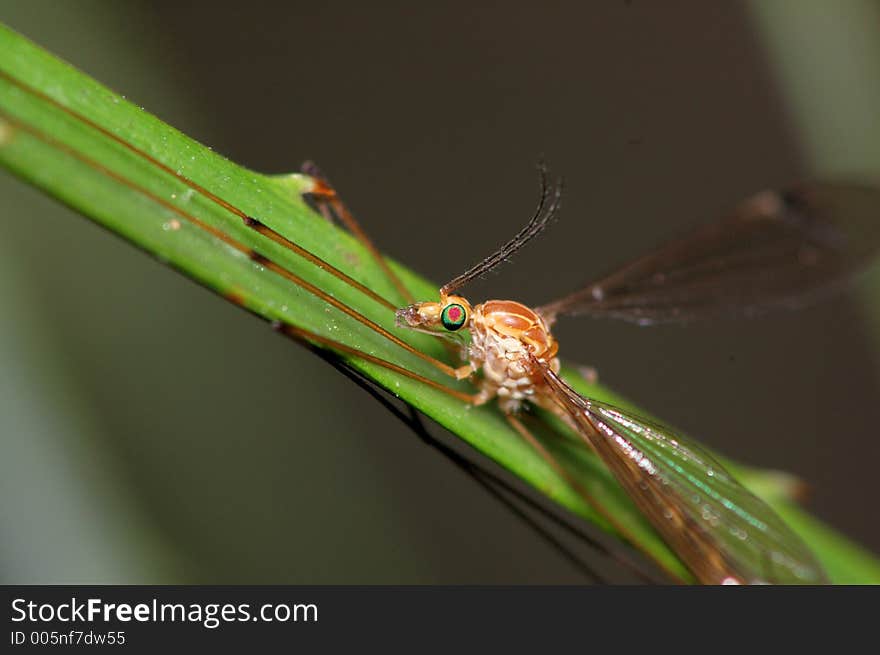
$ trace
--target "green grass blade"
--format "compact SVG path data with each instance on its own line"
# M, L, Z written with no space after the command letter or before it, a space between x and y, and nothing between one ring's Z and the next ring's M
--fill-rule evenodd
M213 229L304 278L426 353L445 356L436 339L395 328L390 311L247 227L241 219L61 109L5 80L0 81L0 146L0 162L17 175L193 279L266 319L285 321L448 384L433 368L286 280L202 228L185 220L170 207L178 207ZM394 289L357 241L312 213L299 197L309 181L297 175L267 176L243 168L212 152L5 27L0 26L0 70L116 135L387 297L396 298ZM469 408L439 392L386 369L355 358L350 363L385 388L428 415L559 504L613 532L555 472L519 438L495 407ZM880 582L880 562L804 514L787 499L787 484L775 474L737 467L738 476L772 502L814 548L836 582ZM685 579L687 573L611 477L590 453L559 436L547 440L552 450L625 527L642 550ZM390 262L419 297L434 298L438 287L398 264ZM568 372L572 385L598 399L623 406L632 406L599 385L589 385ZM19 125L28 125L63 145L48 143ZM163 201L158 202L112 176L119 176Z

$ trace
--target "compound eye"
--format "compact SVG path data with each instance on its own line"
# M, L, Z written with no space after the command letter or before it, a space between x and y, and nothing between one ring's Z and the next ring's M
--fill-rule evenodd
M450 331L457 331L464 325L467 319L467 314L465 309L462 305L455 303L451 303L444 308L441 314L441 321L444 328Z

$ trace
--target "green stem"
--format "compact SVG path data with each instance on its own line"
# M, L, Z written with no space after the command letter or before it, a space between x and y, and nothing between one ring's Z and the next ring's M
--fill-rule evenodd
M286 322L447 384L430 365L275 273L265 262L271 261L316 286L425 353L442 358L445 352L433 338L394 328L391 311L281 245L256 233L237 215L76 117L87 119L205 189L388 298L396 298L395 290L363 247L349 235L315 215L300 199L310 180L299 175L267 176L244 169L202 146L6 28L0 27L1 71L24 86L0 78L0 112L7 118L0 125L0 162L17 175L213 291L241 305L265 320ZM610 532L615 533L550 466L527 445L494 407L472 408L428 386L356 357L346 357L350 364L389 391L426 414L556 502ZM741 480L770 502L812 546L836 582L880 581L880 562L804 514L788 498L789 485L775 473L735 467ZM687 578L687 573L607 471L585 447L569 448L570 440L556 437L546 440L554 454L618 520L639 548L676 574ZM600 385L588 384L567 370L567 377L578 390L598 399L631 409L632 405ZM419 297L432 298L438 288L392 260L390 264ZM246 256L251 249L262 258Z

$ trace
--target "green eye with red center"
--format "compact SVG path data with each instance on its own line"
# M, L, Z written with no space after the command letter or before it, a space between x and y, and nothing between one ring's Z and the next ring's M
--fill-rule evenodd
M465 309L462 305L455 303L451 303L444 308L441 314L441 320L443 327L450 331L456 331L464 325L467 319L467 314Z

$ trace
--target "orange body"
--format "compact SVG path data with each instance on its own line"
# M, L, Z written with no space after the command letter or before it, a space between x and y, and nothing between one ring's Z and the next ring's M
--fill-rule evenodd
M461 296L442 296L439 302L419 302L398 310L397 317L398 323L415 330L452 337L460 332L470 332L471 340L466 353L467 364L454 370L454 375L460 379L469 377L482 368L483 377L475 380L480 392L472 402L482 404L497 397L502 410L509 414L517 412L525 400L556 410L555 406L549 399L541 370L537 370L534 364L536 360L556 372L560 369L557 357L558 343L550 332L548 322L537 312L518 302L507 300L492 300L473 306ZM446 314L453 308L454 314Z
M471 366L474 370L482 368L484 376L480 383L481 394L486 400L497 396L503 412L516 412L524 400L540 402L540 392L544 385L541 372L532 370L530 355L545 363L555 372L559 370L559 362L556 356L559 345L550 332L545 320L533 310L522 304L514 301L491 300L473 307L468 327L471 334L471 342L468 353Z

